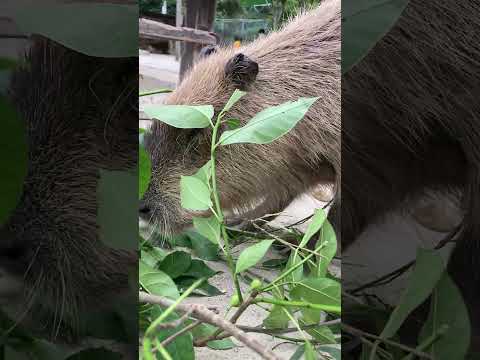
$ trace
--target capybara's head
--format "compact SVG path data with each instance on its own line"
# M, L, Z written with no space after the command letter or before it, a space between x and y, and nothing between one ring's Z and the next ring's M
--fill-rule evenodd
M222 48L202 52L201 58L183 80L176 90L166 98L165 104L204 105L214 105L215 116L220 112L235 89L246 91L246 95L233 106L227 117L238 119L243 126L256 114L266 108L303 97L319 97L303 119L291 132L269 144L237 144L219 147L217 153L217 174L220 199L223 209L233 216L242 216L248 212L250 217L283 210L293 198L321 183L333 183L340 165L340 1L329 1L322 2L320 7L295 19L279 32L272 33L240 49ZM209 214L193 214L180 207L180 176L192 175L210 159L212 129L179 129L154 120L145 139L145 146L152 159L152 178L140 206L140 217L154 226L163 234L177 233L190 224L193 216L205 216ZM227 124L222 125L220 132L228 130Z
M110 297L120 296L128 291L129 272L137 269L136 251L113 249L99 239L97 188L101 169L122 170L135 168L137 159L138 123L138 67L136 59L105 59L86 56L47 40L37 37L33 42L22 65L12 75L9 98L26 126L28 147L28 168L19 204L0 231L0 301L3 310L15 320L32 330L50 338L73 341L80 332L80 322L92 309L108 303Z

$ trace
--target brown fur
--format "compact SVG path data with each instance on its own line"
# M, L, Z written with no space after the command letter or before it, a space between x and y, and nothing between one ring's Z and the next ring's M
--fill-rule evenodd
M479 2L439 0L434 2L411 0L397 23L360 63L353 67L342 79L342 241L344 245L353 242L369 226L383 220L388 213L410 208L413 201L431 191L447 194L462 193L461 207L465 215L456 247L450 259L449 270L469 305L478 349L480 342L480 276L478 271L480 243L480 107L478 97L480 90L479 72L480 44Z
M236 87L232 79L225 75L226 64L238 53L243 53L258 64L259 71L256 80L247 86L248 94L234 106L229 116L240 119L244 123L265 108L302 97L320 97L302 121L288 134L269 145L256 145L246 144L221 147L218 156L218 172L221 200L224 208L244 212L250 209L259 202L264 203L256 213L260 215L285 208L294 198L320 183L332 183L340 170L340 0L329 0L323 2L319 7L293 20L282 30L256 41L237 51L230 49L221 49L199 62L166 101L167 104L213 104L216 111L220 111ZM160 228L161 232L177 231L191 222L191 215L181 209L179 199L179 176L192 174L208 160L210 153L210 130L179 130L155 121L150 135L146 137L146 145L152 157L153 167L152 181L144 199L144 204L153 209L146 219L152 219Z
M97 186L100 168L118 170L135 167L137 159L138 84L136 59L105 59L88 57L41 38L36 38L26 60L26 65L14 73L9 96L27 126L28 146L28 173L20 203L1 233L0 252L0 265L3 270L23 280L23 291L14 302L3 308L29 328L53 339L73 341L82 329L80 323L90 311L99 309L99 305L111 306L111 296L117 297L128 292L128 275L137 268L137 252L111 249L98 239L97 208Z

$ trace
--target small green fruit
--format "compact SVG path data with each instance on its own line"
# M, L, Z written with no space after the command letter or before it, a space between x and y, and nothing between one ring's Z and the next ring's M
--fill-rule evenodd
M238 307L240 304L239 298L237 294L234 294L231 299L230 301L230 305L233 307Z
M261 280L255 279L251 282L250 287L253 290L257 290L261 288L262 284Z

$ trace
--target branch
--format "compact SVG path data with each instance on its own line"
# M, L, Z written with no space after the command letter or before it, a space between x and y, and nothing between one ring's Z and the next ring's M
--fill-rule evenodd
M253 302L255 298L258 294L258 291L254 290L246 300L242 303L234 314L229 321L234 325L239 318L244 312ZM222 339L231 335L225 334L221 335L223 330L219 328L212 334L206 338L200 339L196 342L197 346L205 346L209 341L218 339Z
M185 313L190 312L192 317L220 328L229 333L238 340L254 351L265 359L270 360L281 360L277 355L253 338L227 320L219 316L208 310L205 306L197 304L183 304L181 303L177 305L176 310L181 313ZM149 294L144 292L139 292L139 299L140 303L146 303L159 305L162 307L167 308L175 302L166 298Z
M213 33L206 31L184 27L176 27L153 20L141 18L139 21L139 35L141 39L152 40L156 41L175 40L204 44L205 45L217 45L217 39Z
M260 333L265 334L278 336L278 334L282 334L295 332L299 331L297 327L287 328L275 328L271 329L259 327L252 327L240 325L237 325L238 328L246 332ZM323 322L318 324L314 324L308 325L301 327L302 332L304 330L315 329L321 326L329 326L341 323L341 319L334 319L334 320ZM221 334L214 339L216 340L220 340L230 336L231 335L225 334Z
M432 357L428 354L411 347L407 346L391 340L385 339L370 333L361 330L353 327L342 322L341 328L345 331L353 335L358 336L361 338L370 338L375 340L398 348L415 355L422 358L432 359Z
M198 320L194 322L184 327L184 328L173 334L164 340L162 341L161 345L165 347L170 343L180 336L191 330L202 323L202 321Z

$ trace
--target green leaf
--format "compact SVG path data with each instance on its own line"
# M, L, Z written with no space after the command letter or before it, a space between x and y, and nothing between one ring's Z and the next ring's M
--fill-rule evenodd
M144 111L149 117L159 120L167 124L177 128L205 128L211 125L211 120L214 114L214 108L210 105L191 106L183 105L156 105L152 106L146 107Z
M215 261L219 259L218 253L219 249L218 246L212 243L207 239L203 236L195 232L191 231L187 231L186 233L189 238L191 242L194 255L204 260Z
M305 344L305 360L318 360L318 355L315 350L315 349L312 344L308 341L306 341Z
M138 36L136 31L130 31L138 28L138 7L133 5L76 3L64 4L38 3L30 3L28 7L22 6L17 7L13 16L16 23L23 33L31 33L40 34L65 46L90 56L101 57L138 57Z
M142 198L149 185L151 176L151 162L149 154L146 151L143 145L139 143L139 199Z
M305 350L305 346L303 344L300 346L298 346L296 350L289 360L300 360L304 354Z
M291 268L296 267L286 278L289 281L293 282L297 282L301 281L304 276L304 264L298 265L302 260L300 256L296 255L296 253L295 252L291 252L284 270L283 273L284 273L290 270Z
M469 315L461 294L459 290L450 278L447 273L444 273L435 290L431 298L430 311L429 317L422 330L419 339L419 343L423 342L428 338L434 336L442 325L448 325L446 333L439 337L430 348L423 350L432 355L432 358L439 360L464 359L468 351L470 340L470 324Z
M191 257L188 253L181 251L176 251L167 255L159 265L158 269L169 275L173 279L178 277L188 270L191 265Z
M195 327L192 331L194 339L199 339L207 337L211 335L215 332L217 328L209 324L202 324ZM224 338L226 339L211 341L207 343L208 348L209 347L216 350L227 350L236 347L230 338Z
M387 324L381 334L381 338L390 338L395 334L408 316L412 311L425 301L435 287L442 276L444 271L444 265L442 259L439 254L432 250L419 249L417 255L416 264L411 275L408 286L400 300L398 305L391 314Z
M207 346L212 349L215 350L227 350L236 347L235 343L229 338L225 338L227 339L217 340L213 340L207 343Z
M181 204L183 208L191 210L208 210L213 205L211 200L210 191L205 183L193 176L182 176L180 184L181 188Z
M266 261L262 263L262 266L268 268L278 268L286 264L287 260L283 258L281 259L271 259Z
M194 290L194 295L205 296L217 296L225 294L217 288L206 282L205 282ZM182 276L175 279L177 285L181 292L185 291L187 289L194 283L198 280L198 276L190 277L192 276Z
M233 130L239 128L241 124L240 120L238 119L228 119L226 122L229 129L229 130Z
M313 217L299 245L300 248L304 248L308 243L311 238L319 231L325 221L327 217L325 211L321 208L317 208L319 209L316 209Z
M241 91L237 89L236 89L227 102L223 110L224 113L228 112L245 94L246 96L246 92Z
M318 98L301 98L297 101L293 102L289 102L263 110L252 118L245 126L237 129L224 132L221 136L219 143L222 145L226 145L238 143L248 143L265 144L270 143L289 132L304 116L308 110Z
M144 250L141 251L141 258L145 263L153 268L157 266L158 263L164 259L167 255L166 251L160 248L149 249L148 251Z
M342 1L342 73L346 73L349 69L362 59L387 32L391 29L398 19L409 2L408 0L350 0L348 1Z
M310 329L306 331L316 340L321 344L335 344L336 342L335 336L331 329L326 326L317 327L319 328Z
M283 310L283 306L273 305L268 316L263 320L263 324L265 328L269 329L276 328L287 328L290 320L287 314Z
M173 299L176 299L180 296L177 287L173 281L168 275L161 271L155 269L148 265L142 260L140 260L139 265L139 280L140 284L144 289L150 293L166 297Z
M237 261L236 265L236 269L235 271L237 274L253 266L259 262L263 258L270 247L275 240L264 240L243 250L240 255Z
M205 237L213 243L218 245L221 233L221 226L216 217L213 216L209 218L193 218L193 223L195 228L201 235Z
M328 268L331 262L337 251L337 244L336 235L334 230L332 226L328 220L326 220L321 228L320 233L319 239L314 249L319 249L318 264L317 277L322 277L326 276Z
M290 293L291 299L302 300L314 304L340 306L341 302L341 287L339 282L328 278L317 278L315 277L302 280Z
M98 206L97 215L99 227L99 236L102 242L108 246L117 249L137 249L138 245L137 241L138 215L137 211L138 201L136 191L138 184L138 179L136 173L129 171L112 171L100 169L100 177L97 189Z
M195 177L207 185L209 182L211 175L212 164L212 160L210 160L205 164L192 176Z
M4 98L0 96L0 116L2 123L2 129L0 132L0 171L1 175L0 184L0 226L4 224L10 216L11 212L16 208L22 194L24 180L27 173L27 160L28 162L27 147L26 130L24 122L18 116L15 110Z
M187 271L183 273L183 276L188 276L198 278L207 278L207 279L217 274L217 272L213 270L205 264L205 262L201 260L196 259L192 259L191 264Z
M193 345L193 338L192 333L188 332L178 337L172 342L166 346L166 349L173 359L190 360L194 360L195 358L194 350ZM172 329L163 329L160 331L156 332L156 337L160 342L166 339L175 333L180 329L174 328ZM172 313L167 319L166 322L171 322L180 318L176 313ZM158 318L163 312L163 309L158 309L155 314L154 318ZM157 359L163 359L163 357L158 357Z

